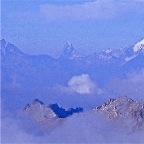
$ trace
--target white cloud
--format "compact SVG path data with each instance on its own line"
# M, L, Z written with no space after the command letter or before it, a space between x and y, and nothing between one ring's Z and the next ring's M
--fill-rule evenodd
M95 92L100 93L100 89L98 89L96 85L90 78L88 74L81 74L83 75L74 76L69 80L68 84L69 88L76 92L80 94L90 94Z
M83 19L87 19L106 18L113 18L122 14L134 12L138 12L143 11L144 0L129 0L125 1L121 0L122 1L110 0L95 0L97 1L90 2L86 2L82 4L72 5L56 5L44 4L40 6L40 12L44 14L48 20L48 21L52 21L66 19L71 19L75 20Z

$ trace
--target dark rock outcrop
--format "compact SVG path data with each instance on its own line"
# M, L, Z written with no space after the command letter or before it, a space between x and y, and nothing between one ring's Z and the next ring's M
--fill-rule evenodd
M64 109L59 107L57 104L51 104L50 107L55 113L59 118L65 118L75 113L83 112L83 108L78 107L74 109L75 108L71 108L67 110Z

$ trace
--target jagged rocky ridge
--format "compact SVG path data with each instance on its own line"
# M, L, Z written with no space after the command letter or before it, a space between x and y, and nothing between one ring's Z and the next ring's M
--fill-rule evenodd
M133 130L143 130L144 128L144 102L141 102L135 101L131 99L126 96L122 96L124 97L119 97L115 99L109 99L107 102L91 111L95 114L100 113L104 114L104 117L114 121L117 120L123 122L123 123L125 126L129 126ZM64 122L67 118L67 117L71 116L75 113L88 114L87 112L83 113L83 108L77 107L79 108L73 109L73 108L66 110L62 108L61 108L56 104L52 104L48 106L45 106L44 103L37 99L35 99L31 104L27 104L27 105L24 109L24 114L31 117L39 123L40 123L46 126L47 127L51 127L56 126Z
M31 103L26 105L26 106L23 111L25 115L32 117L36 122L43 124L47 126L50 126L57 125L59 122L64 120L64 118L66 118L74 114L74 113L78 113L83 112L83 108L78 107L74 109L75 108L71 108L67 110L66 110L60 107L56 104L51 104L48 106L46 106L43 102L38 99L36 99Z
M135 101L130 98L126 97L128 96L122 96L124 97L119 97L115 99L109 99L107 102L100 106L95 108L94 111L96 112L100 112L106 114L107 117L112 120L123 120L125 122L129 122L128 125L131 124L134 129L143 129L144 127L144 102Z
M71 43L67 43L62 54L57 58L53 58L48 55L39 55L35 56L26 54L20 51L17 47L3 39L1 42L1 62L2 84L2 88L14 88L27 89L31 88L36 89L40 87L46 90L48 86L53 86L58 83L59 84L65 85L72 76L77 75L84 73L89 74L95 81L101 85L103 85L110 80L111 77L124 77L128 73L142 69L144 66L144 51L142 47L143 43L140 42L133 47L129 48L114 50L106 50L99 52L93 54L88 56L84 56L78 55L76 51ZM133 50L137 48L137 51ZM33 84L33 83L35 83L35 88ZM62 76L65 75L65 77Z

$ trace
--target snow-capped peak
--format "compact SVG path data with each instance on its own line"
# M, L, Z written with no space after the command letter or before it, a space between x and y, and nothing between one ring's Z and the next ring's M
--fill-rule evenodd
M133 48L134 52L137 52L141 50L144 50L144 39L142 40L136 44Z

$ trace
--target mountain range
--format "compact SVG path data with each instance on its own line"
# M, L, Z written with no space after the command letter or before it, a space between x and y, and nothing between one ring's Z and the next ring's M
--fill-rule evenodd
M76 51L71 43L67 42L63 51L57 58L54 58L49 55L30 55L23 52L14 45L2 39L1 43L1 101L3 122L6 126L2 129L7 130L7 125L16 122L16 129L24 134L45 135L48 142L50 137L52 136L51 141L55 142L60 139L63 143L66 138L66 134L70 141L72 136L74 136L74 140L77 135L81 136L80 142L83 142L85 132L88 137L88 142L92 141L89 137L93 135L95 140L95 130L96 132L96 137L100 135L105 137L109 137L108 133L113 134L122 127L122 132L131 133L140 132L144 130L144 101L143 97L144 89L144 39L133 46L128 48L112 49L103 50L87 56L83 56ZM53 137L57 136L56 141Z
M79 75L83 73L89 74L91 77L101 85L103 85L112 77L122 77L128 73L142 69L144 66L144 40L138 43L134 46L130 48L121 49L115 50L110 49L93 54L88 56L84 56L78 55L76 51L71 43L67 43L65 48L62 54L58 58L54 58L48 55L29 55L22 52L15 46L12 44L7 42L3 39L1 42L1 48L2 82L2 87L7 88L10 86L16 88L16 87L29 89L29 87L37 88L41 86L41 87L45 88L49 86L55 85L57 83L61 84L66 85L68 80L74 75Z
M80 82L81 86L83 82L90 86L94 89L98 89L99 93L107 95L112 95L106 93L106 88L111 85L114 79L125 79L135 73L135 74L139 73L143 70L144 66L144 40L140 41L135 45L129 48L117 49L111 50L113 49L104 50L87 56L83 56L77 53L73 46L70 42L67 42L63 51L59 57L55 58L48 55L31 55L24 53L20 50L14 45L2 39L1 42L1 77L2 95L5 99L9 99L12 101L17 101L19 98L22 103L29 101L29 98L31 98L30 100L37 98L41 99L45 101L47 99L47 95L49 95L49 100L54 99L50 103L55 103L58 99L53 96L56 95L66 95L70 95L68 91L72 91L73 87L68 89L70 81L74 76L79 77L83 75L89 77L83 79L87 79L82 81L77 83L78 79L75 83L77 87ZM78 91L74 94L70 94L73 95L79 95ZM79 101L81 101L80 98L77 100L74 97L75 101ZM89 101L88 97L85 101ZM88 84L91 81L92 84ZM92 90L89 87L89 91ZM124 92L122 95L126 95ZM7 103L7 100L4 101ZM96 84L96 86L92 85ZM22 98L25 97L25 99Z
M125 127L130 127L131 131L136 131L143 130L144 128L144 102L135 101L130 98L126 97L128 96L123 96L113 99L109 99L108 101L101 105L97 107L92 110L88 111L83 111L83 108L79 108L81 107L75 109L71 108L66 111L65 109L61 108L56 104L51 104L48 106L47 106L41 101L37 99L26 105L26 106L23 111L23 115L30 117L40 125L41 125L48 129L49 130L64 123L70 115L71 117L75 112L76 114L81 113L81 115L87 115L87 117L89 117L89 113L93 113L95 115L98 113L105 114L103 115L112 121L123 121L123 125L127 126Z

